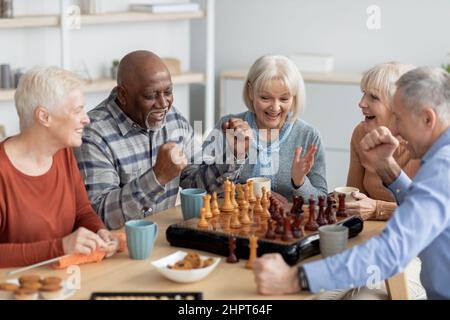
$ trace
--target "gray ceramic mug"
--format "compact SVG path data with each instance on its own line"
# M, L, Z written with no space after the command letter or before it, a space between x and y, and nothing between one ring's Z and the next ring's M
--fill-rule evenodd
M319 228L320 246L320 250L323 258L334 255L343 251L346 249L348 238L348 228L344 226L340 225L326 225Z

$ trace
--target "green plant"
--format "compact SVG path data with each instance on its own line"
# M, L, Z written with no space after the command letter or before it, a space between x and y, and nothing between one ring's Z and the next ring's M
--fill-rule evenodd
M112 65L113 67L117 67L119 64L119 60L116 59L112 61Z
M441 67L445 70L450 73L450 63L448 64L443 64Z

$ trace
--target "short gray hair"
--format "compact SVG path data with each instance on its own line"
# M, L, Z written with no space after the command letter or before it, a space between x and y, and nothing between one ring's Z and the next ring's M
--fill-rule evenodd
M35 120L34 113L37 107L44 107L52 112L63 104L67 96L71 91L82 88L83 82L76 74L58 67L36 67L25 73L20 79L14 96L16 108L19 118L21 131L32 126Z
M396 84L398 89L402 89L402 100L406 107L417 114L422 108L428 106L434 109L440 120L446 122L450 122L450 74L442 68L433 67L421 67L408 72L399 79Z
M363 77L360 84L361 91L369 94L373 94L380 97L381 100L390 108L392 104L392 100L396 90L396 86L395 84L401 76L407 72L416 68L416 66L393 61L376 65L364 73Z
M248 85L250 84L255 92L265 88L271 80L281 80L288 89L294 98L291 112L292 114L291 121L295 121L305 106L305 88L304 81L295 63L287 57L280 55L266 55L257 59L249 70L243 89L243 98L246 105L250 111L254 112L253 104L249 96Z

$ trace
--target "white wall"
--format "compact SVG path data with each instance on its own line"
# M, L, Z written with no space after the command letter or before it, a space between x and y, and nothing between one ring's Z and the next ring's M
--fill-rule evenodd
M323 0L216 0L216 77L223 70L247 67L259 56L268 53L289 54L299 52L330 53L335 56L335 69L343 71L362 71L378 63L390 60L397 60L422 65L440 65L445 62L450 46L450 0L341 0L337 1ZM361 118L357 105L360 95L358 86L343 86L307 84L307 110L303 117L321 131L327 151L328 180L330 189L335 186L345 184L348 165L348 146L352 129ZM227 85L227 107L233 110L243 107L240 98L242 84L236 80ZM367 7L374 4L381 8L381 30L368 30L366 23L368 16L366 12ZM201 39L193 39L192 63L202 54L195 51L195 43ZM218 99L219 87L217 80L216 114L218 114Z
M440 65L450 49L450 39L446 33L450 30L450 1L446 0L337 0L218 0L216 5L217 67L218 71L231 66L245 66L251 64L257 56L272 52L290 53L295 52L320 52L333 54L336 59L336 70L362 70L376 63L394 59L422 65ZM381 31L367 30L366 23L367 17L366 8L374 3L381 8Z
M450 39L447 34L450 29L450 0L338 0L216 0L216 80L222 70L249 66L258 56L267 53L283 53L306 52L329 53L335 56L335 70L364 70L377 63L389 60L397 60L423 65L441 65L450 51ZM186 22L159 22L90 26L71 33L72 45L71 62L74 69L79 71L84 59L94 77L106 75L108 63L129 51L140 48L153 50L162 56L175 56L183 60L183 67L202 70L205 62L204 21ZM357 104L360 95L358 86L336 86L307 84L308 107L303 117L321 130L327 151L328 163L328 179L331 187L345 183L348 161L348 143L351 130L359 120ZM0 29L0 63L11 63L13 68L21 66L30 67L36 64L60 64L59 35L57 28L39 28L35 29ZM50 14L58 12L58 0L14 0L16 14ZM0 123L5 124L8 136L18 132L17 118L12 103L0 103ZM191 86L191 120L200 120L203 116L203 87ZM381 30L375 31L366 29L367 6L377 4L381 9ZM178 86L175 91L175 103L188 115L189 91L187 86ZM146 2L144 0L107 0L107 9L112 10L124 10L128 3ZM230 85L228 100L233 99L232 107L241 108L240 93L240 83ZM90 109L107 95L103 93L87 95L87 104ZM216 115L220 114L218 107L219 87L217 83L216 90ZM190 40L189 27L193 36ZM205 0L198 0L202 5ZM160 2L169 0L154 0Z

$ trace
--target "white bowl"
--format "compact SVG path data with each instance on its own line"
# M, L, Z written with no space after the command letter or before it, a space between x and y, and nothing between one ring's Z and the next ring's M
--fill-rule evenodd
M168 265L172 265L181 260L187 255L187 252L181 251L174 252L175 253L152 262L152 264L162 275L171 280L176 282L183 283L189 283L194 282L200 280L204 278L214 270L220 262L221 258L213 258L214 262L208 267L188 270L180 270L172 269L168 268ZM201 259L206 259L211 257L200 255Z

